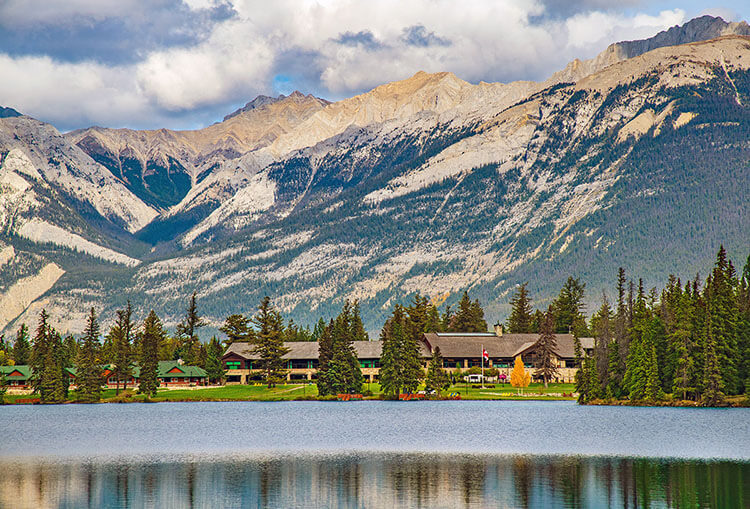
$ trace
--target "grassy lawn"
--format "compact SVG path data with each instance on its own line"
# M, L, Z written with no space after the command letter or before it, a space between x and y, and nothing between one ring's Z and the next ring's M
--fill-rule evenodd
M160 389L155 397L148 400L153 402L174 401L278 401L314 398L318 394L316 384L285 384L270 389L262 385L233 385L193 389ZM562 397L561 393L571 393L575 390L573 384L552 384L546 389L540 384L532 384L523 391L523 395L518 395L516 390L508 384L497 384L493 387L473 388L471 384L457 384L442 393L443 397L456 392L462 399L483 400L532 400L536 399L549 400L574 399L570 397ZM116 396L114 388L102 391L101 402L137 402L146 400L143 396L137 394L131 388ZM363 389L371 391L373 398L377 398L381 393L380 385L376 383L364 384ZM14 403L18 399L26 399L38 397L37 395L5 395L6 403ZM70 391L69 401L75 402L77 398L75 392Z

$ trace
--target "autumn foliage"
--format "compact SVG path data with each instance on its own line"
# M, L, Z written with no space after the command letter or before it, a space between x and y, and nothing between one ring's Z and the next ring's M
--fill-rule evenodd
M524 364L521 356L519 354L515 359L514 367L510 377L511 385L517 389L521 389L528 386L530 384L531 378L530 374L526 372L524 368Z

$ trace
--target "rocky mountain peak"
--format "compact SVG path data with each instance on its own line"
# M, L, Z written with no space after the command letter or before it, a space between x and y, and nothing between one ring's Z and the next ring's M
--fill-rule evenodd
M610 45L602 52L594 58L583 61L576 59L569 63L564 69L553 74L543 85L547 86L567 82L576 82L605 68L621 61L636 57L656 49L660 48L710 40L722 36L731 35L750 36L750 26L745 22L726 22L721 18L708 15L695 18L684 24L661 32L650 38L639 40L618 42Z
M22 114L13 108L0 106L0 118L9 118L22 116Z
M306 95L296 90L287 96L282 94L275 98L267 95L259 95L254 99L246 104L242 107L229 114L224 117L223 121L226 121L243 113L244 113L266 107L273 104L291 100L298 103L307 100L313 100L328 104L329 102L323 99L315 97L311 94Z
M615 43L609 47L620 53L623 58L632 58L657 48L668 46L674 46L707 40L727 35L735 35L750 36L750 26L745 22L727 22L720 17L705 15L691 20L680 26L674 26L647 39Z

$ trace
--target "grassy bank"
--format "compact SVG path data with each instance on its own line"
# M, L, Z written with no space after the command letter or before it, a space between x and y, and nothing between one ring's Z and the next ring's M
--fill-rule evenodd
M260 385L231 385L227 386L186 389L160 389L154 398L146 398L130 389L115 396L115 390L109 389L102 392L102 402L127 402L204 401L283 401L317 399L318 394L316 384L286 384L271 388ZM458 394L461 399L474 400L572 400L573 384L550 384L548 388L544 388L543 384L532 384L521 393L507 384L498 384L493 387L482 388L468 384L457 384L442 393L443 397ZM376 382L362 386L367 399L377 399L382 397L381 387ZM38 395L5 395L6 403L15 403L19 400L26 400L38 397ZM69 402L75 403L77 398L75 393L71 391Z
M609 406L637 406L660 407L703 407L700 401L674 399L666 398L667 399L653 401L621 399L596 399L589 402L590 405ZM750 407L750 399L743 394L738 396L728 396L716 407L733 407L737 408Z

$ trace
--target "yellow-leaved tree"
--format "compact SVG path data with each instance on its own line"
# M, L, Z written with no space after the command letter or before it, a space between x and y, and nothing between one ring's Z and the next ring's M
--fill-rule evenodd
M511 385L519 390L522 389L530 384L531 378L530 374L525 371L523 361L520 355L515 358L514 367L510 377Z

